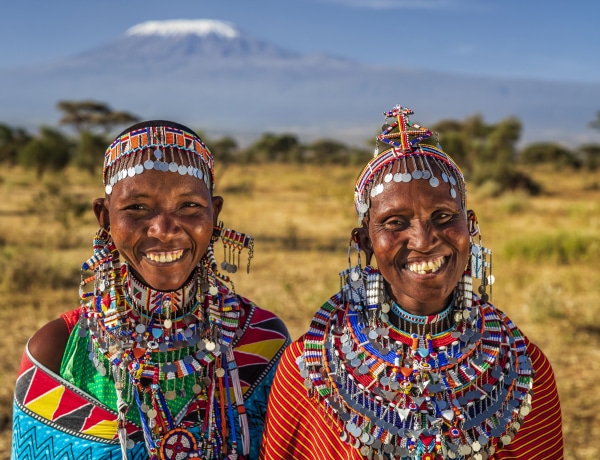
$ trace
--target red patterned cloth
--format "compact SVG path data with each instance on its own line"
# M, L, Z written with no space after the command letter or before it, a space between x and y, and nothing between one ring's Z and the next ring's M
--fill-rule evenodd
M364 458L358 450L341 441L339 437L341 427L324 415L323 409L314 398L309 398L295 359L303 354L304 337L301 337L286 349L279 364L274 380L269 400L266 424L260 456L261 460L313 459L360 460ZM564 458L563 453L562 420L559 400L553 372L549 361L540 349L527 340L527 349L536 373L534 379L532 409L511 445L498 449L490 460L507 459L522 460L559 460Z
M116 460L122 458L117 433L117 414L114 407L37 363L25 349L16 385L13 409L12 459L63 459L68 460L91 459ZM270 388L274 370L283 350L291 342L284 324L277 316L252 304L249 300L239 297L243 315L240 321L240 335L234 342L234 354L239 373L245 407L250 427L250 459L257 459L264 422L267 398ZM143 441L141 427L129 419L127 425L128 438L136 443L127 455L130 460L148 460L148 454ZM77 333L77 323L81 311L77 309L61 315L71 333L71 340L87 342L87 337L80 337ZM92 364L85 355L81 360L77 360L77 367L82 369ZM114 383L109 382L112 395Z

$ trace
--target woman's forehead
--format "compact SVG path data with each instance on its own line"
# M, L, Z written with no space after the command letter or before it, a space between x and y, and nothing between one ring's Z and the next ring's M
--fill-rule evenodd
M371 211L379 211L393 209L413 210L426 208L432 210L444 208L444 209L451 208L462 209L462 203L461 199L458 195L454 197L449 193L451 185L447 183L443 183L435 187L430 186L426 181L418 180L413 180L409 182L396 182L392 180L384 187L382 192L371 199Z
M180 196L192 196L209 197L210 193L204 181L192 176L183 176L177 173L150 170L146 171L142 174L129 177L115 184L113 188L112 195L118 196L121 199L145 196L149 197L164 198Z

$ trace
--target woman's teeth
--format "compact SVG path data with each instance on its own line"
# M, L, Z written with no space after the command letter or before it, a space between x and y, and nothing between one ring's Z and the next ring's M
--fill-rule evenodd
M434 273L438 271L444 263L445 257L440 257L433 260L418 262L410 263L406 264L405 268L410 271L415 273L420 274Z
M176 251L169 252L151 253L147 253L146 256L148 259L154 262L165 263L172 262L180 259L183 254L183 250Z

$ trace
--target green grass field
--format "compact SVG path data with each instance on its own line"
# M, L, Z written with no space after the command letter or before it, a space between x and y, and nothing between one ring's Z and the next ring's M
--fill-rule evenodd
M600 174L539 169L527 172L544 187L544 194L534 197L516 193L496 198L485 195L485 188L469 191L469 206L477 212L485 245L493 249L493 303L507 313L530 339L544 350L554 367L561 398L566 451L565 459L600 459L600 410L600 322L596 321L600 305ZM313 311L339 288L338 272L346 267L350 231L357 224L353 204L353 186L359 168L334 166L259 165L216 169L216 192L226 198L222 219L226 226L255 236L256 244L249 276L242 270L233 276L236 291L281 316L295 338L307 328ZM32 172L17 168L0 170L0 352L4 357L0 374L0 460L9 459L12 397L16 372L25 342L34 331L61 312L78 306L79 265L91 254L91 242L97 226L90 207L80 218L66 213L60 203L89 203L103 192L99 179L72 170L37 182ZM216 256L222 259L222 247L217 245Z

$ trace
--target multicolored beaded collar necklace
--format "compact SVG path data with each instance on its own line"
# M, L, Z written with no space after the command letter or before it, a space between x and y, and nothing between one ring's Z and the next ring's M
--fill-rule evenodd
M512 322L493 306L473 297L470 274L465 273L454 293L453 303L436 317L417 317L404 312L386 298L380 273L372 267L355 267L342 273L343 289L318 311L305 338L303 355L297 361L310 396L317 399L340 428L340 439L370 458L407 458L421 460L449 458L484 460L493 455L497 447L509 444L515 436L531 406L532 371L525 340ZM389 313L392 308L403 317L398 328L389 323ZM424 336L416 333L426 322L432 326ZM403 329L409 322L412 332Z
M90 357L100 375L112 377L117 398L118 418L118 432L123 454L127 458L126 450L133 445L125 429L128 409L136 407L150 460L200 458L212 459L239 458L234 419L235 407L242 432L241 447L245 456L249 451L249 428L244 406L241 385L232 345L239 327L241 310L237 297L223 284L218 281L209 262L199 265L187 284L177 291L162 292L146 287L130 273L126 264L119 261L118 254L107 230L101 229L94 240L94 255L82 267L84 271L93 271L94 275L81 279L82 316L80 334L89 335L92 345ZM94 290L84 293L84 287L92 281ZM197 414L196 421L190 421L184 416L191 413ZM199 426L199 434L194 434L192 426ZM228 449L228 439L232 439L232 449Z

